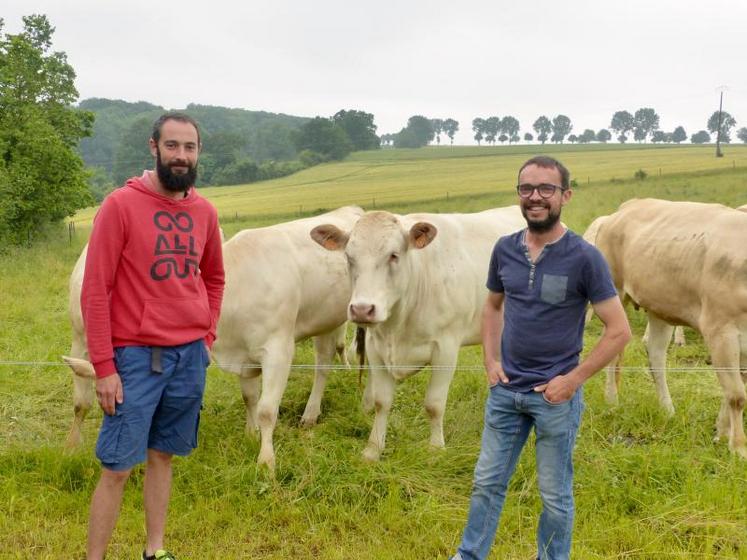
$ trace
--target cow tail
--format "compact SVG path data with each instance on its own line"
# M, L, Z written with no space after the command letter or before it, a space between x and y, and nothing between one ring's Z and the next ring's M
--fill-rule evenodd
M359 381L359 389L362 384L362 379L363 369L365 362L365 328L358 326L356 329L356 352L358 356L359 362L358 370L359 376L358 383Z

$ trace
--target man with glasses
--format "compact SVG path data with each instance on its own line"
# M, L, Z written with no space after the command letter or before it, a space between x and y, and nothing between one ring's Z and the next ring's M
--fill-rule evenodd
M537 533L538 560L569 559L574 511L572 454L582 412L582 384L619 354L631 336L629 325L601 252L560 223L561 208L572 199L568 170L554 158L537 155L520 168L517 194L528 228L497 240L491 259L487 283L489 294L483 310L482 327L483 354L489 388L480 455L476 466L468 520L454 560L486 559L493 542L510 479L530 431L534 428L538 483L543 506ZM590 302L605 326L603 335L586 358L580 362L586 305Z

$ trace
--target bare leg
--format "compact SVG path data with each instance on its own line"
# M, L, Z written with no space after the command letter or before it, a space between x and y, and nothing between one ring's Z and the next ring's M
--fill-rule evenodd
M129 477L131 470L123 471L114 471L104 468L93 495L91 505L89 519L87 549L87 560L102 560L105 555L107 546L112 534L119 515L125 484Z
M163 548L164 534L170 494L172 475L172 455L153 449L148 449L147 462L145 473L143 490L146 525L146 554L151 555L157 550Z

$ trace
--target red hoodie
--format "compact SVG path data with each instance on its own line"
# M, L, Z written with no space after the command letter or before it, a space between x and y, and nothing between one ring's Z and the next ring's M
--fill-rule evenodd
M216 209L192 188L184 198L172 199L161 195L152 190L148 171L141 177L130 179L125 186L107 196L96 216L89 243L81 295L81 304L90 359L99 378L116 373L112 348L131 345L168 346L182 344L203 338L210 348L214 340L224 286L224 275L220 232Z

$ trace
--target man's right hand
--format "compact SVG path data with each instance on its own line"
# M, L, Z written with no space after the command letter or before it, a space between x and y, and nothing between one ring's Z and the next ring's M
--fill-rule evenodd
M495 362L486 365L486 374L488 383L490 387L496 386L499 382L508 384L509 380L502 367L500 362Z
M123 404L123 390L120 377L118 373L113 374L102 378L96 378L96 392L99 404L106 415L114 415L115 411L115 404Z

